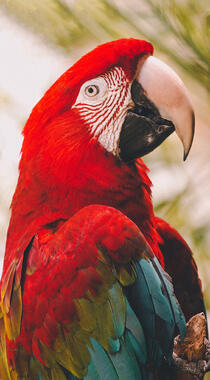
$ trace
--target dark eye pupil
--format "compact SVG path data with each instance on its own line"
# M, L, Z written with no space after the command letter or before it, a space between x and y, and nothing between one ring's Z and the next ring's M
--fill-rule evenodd
M99 89L98 86L94 85L90 85L86 87L85 90L86 95L90 97L94 97L99 93Z

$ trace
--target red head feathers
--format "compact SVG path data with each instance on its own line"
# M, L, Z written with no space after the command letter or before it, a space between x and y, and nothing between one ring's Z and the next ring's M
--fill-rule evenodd
M34 108L25 126L23 133L25 137L22 150L23 155L32 148L31 139L32 135L39 139L40 130L48 123L61 115L70 109L76 98L82 84L88 80L94 78L107 71L114 66L122 66L130 80L132 78L135 72L139 57L146 54L153 54L153 48L151 44L143 40L139 40L130 38L132 39L122 39L100 45L85 55L80 59L61 76L50 88L39 102ZM27 142L29 136L30 144Z

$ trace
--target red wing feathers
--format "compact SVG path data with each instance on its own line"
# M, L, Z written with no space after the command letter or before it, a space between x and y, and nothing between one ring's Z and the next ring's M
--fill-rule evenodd
M92 205L84 208L67 221L54 233L45 235L44 230L35 236L27 257L25 273L22 279L23 287L23 310L20 336L15 341L7 339L7 355L9 363L10 372L18 373L21 379L27 378L27 373L31 373L34 362L40 361L40 371L44 371L46 380L48 371L59 371L59 365L66 368L78 377L83 377L86 373L90 357L88 346L91 347L90 337L94 338L107 350L112 350L111 340L117 338L117 334L113 316L117 296L118 302L118 318L122 321L116 324L124 329L125 323L125 302L119 282L124 285L132 284L135 280L135 270L132 261L152 253L138 227L129 219L116 209L99 205ZM25 359L24 366L20 369L20 358L22 354Z

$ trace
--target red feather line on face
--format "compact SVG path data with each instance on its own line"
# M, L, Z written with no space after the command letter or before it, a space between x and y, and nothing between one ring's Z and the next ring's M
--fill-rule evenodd
M131 101L130 91L130 82L127 78L124 71L121 67L116 67L96 79L103 78L106 84L107 88L105 95L100 99L95 104L91 103L92 99L85 99L83 96L84 101L80 101L82 95L79 94L78 101L74 104L72 108L77 110L82 118L88 126L90 131L108 151L115 153L117 148L117 144L119 137L121 127L127 110ZM92 84L94 85L94 80Z

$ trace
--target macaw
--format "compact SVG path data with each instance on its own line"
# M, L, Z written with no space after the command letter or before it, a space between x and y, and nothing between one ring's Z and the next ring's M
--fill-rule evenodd
M161 144L175 130L184 145L184 160L188 154L192 143L194 130L194 113L185 86L175 72L153 55L153 46L148 42L131 38L118 40L100 45L80 59L56 81L34 108L23 130L24 139L19 169L19 177L11 208L12 212L8 231L1 286L0 345L0 379L5 380L72 380L76 379L95 380L170 379L174 337L180 332L182 340L185 335L185 321L192 316L205 310L200 282L196 266L189 247L179 234L168 224L154 215L151 197L151 186L146 167L141 158Z

